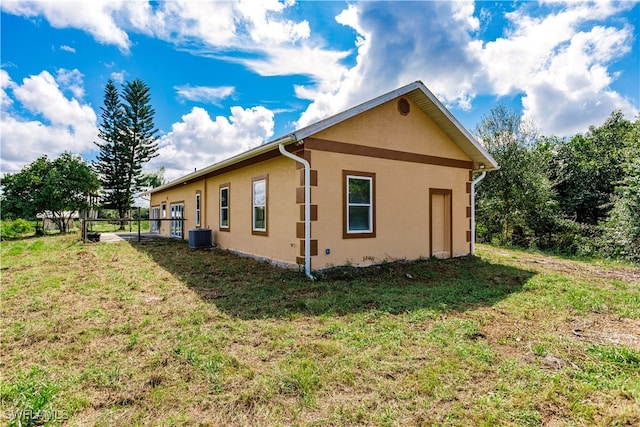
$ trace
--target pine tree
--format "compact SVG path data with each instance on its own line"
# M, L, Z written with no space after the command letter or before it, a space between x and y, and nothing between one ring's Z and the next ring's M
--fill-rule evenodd
M155 112L150 103L150 88L142 80L137 79L125 84L122 95L119 94L112 80L107 82L102 110L99 138L104 142L95 144L99 147L100 152L94 165L96 171L100 175L104 193L103 201L106 206L117 210L120 218L124 218L128 210L133 204L134 194L142 188L144 178L142 172L142 165L157 155L157 132L153 119ZM120 229L125 228L122 222Z

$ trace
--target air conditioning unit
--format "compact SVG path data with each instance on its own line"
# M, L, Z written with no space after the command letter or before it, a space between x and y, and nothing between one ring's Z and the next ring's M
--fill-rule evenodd
M212 248L212 233L211 229L205 228L200 228L198 229L193 229L189 230L189 248L194 249Z

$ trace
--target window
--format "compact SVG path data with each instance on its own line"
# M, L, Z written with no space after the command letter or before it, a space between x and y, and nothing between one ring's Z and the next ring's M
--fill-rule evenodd
M354 238L375 237L375 174L363 172L343 171L344 205L343 238Z
M171 215L170 228L170 236L174 237L183 238L183 220L184 204L182 203L170 204Z
M230 231L230 217L229 213L230 199L230 184L224 184L220 186L220 212L219 219L220 217L219 226L221 231Z
M252 183L253 192L252 201L253 206L252 221L252 233L259 235L267 235L267 195L268 191L267 184L267 175L259 177L253 178Z
M195 206L195 227L199 227L201 223L201 210L200 206L201 202L201 195L198 191L198 193L196 193Z
M166 212L167 214L166 207L166 203L162 203L162 218L166 218Z

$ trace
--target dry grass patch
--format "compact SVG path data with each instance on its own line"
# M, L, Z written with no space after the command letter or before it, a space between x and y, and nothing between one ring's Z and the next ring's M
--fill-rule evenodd
M322 425L631 425L638 422L636 408L640 407L640 352L636 340L640 318L640 288L635 267L593 264L482 246L478 258L431 260L361 269L341 269L311 284L301 274L220 251L191 251L184 242L165 240L151 242L83 245L72 235L2 243L2 339L1 408L4 414L62 414L49 425ZM37 425L41 420L21 417L22 425ZM7 420L9 425L19 425L16 417Z

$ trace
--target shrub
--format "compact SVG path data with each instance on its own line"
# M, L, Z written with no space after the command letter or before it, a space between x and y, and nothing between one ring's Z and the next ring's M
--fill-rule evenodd
M12 227L15 233L20 234L32 233L34 232L34 228L32 224L28 221L24 219L20 218L19 218L12 222Z
M20 218L13 221L7 220L2 221L0 229L0 239L5 240L9 239L13 239L21 237L25 234L33 233L35 230L31 222Z

